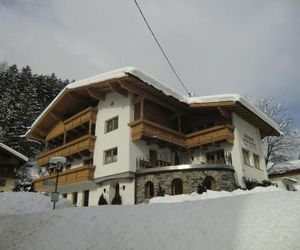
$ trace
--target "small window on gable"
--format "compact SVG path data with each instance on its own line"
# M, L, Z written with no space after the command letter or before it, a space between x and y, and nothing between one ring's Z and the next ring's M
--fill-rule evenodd
M106 121L105 124L105 133L111 132L112 131L118 129L118 117L119 116L115 117Z
M117 156L118 152L117 148L118 147L114 148L104 151L104 164L108 164L114 162L118 161L117 160Z
M250 155L249 151L248 151L244 149L242 149L243 156L244 164L250 166Z
M260 169L261 169L260 164L260 159L258 155L254 154L253 155L254 164L255 168Z

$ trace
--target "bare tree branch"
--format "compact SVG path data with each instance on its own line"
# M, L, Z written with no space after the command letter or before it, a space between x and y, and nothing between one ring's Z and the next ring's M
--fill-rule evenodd
M267 98L262 98L257 101L257 107L266 114L279 125L282 135L277 137L265 137L263 140L263 144L265 152L265 157L267 166L271 165L270 169L279 163L287 161L290 156L298 151L300 146L300 142L298 132L295 127L292 119L285 111L282 103L275 103L272 97Z

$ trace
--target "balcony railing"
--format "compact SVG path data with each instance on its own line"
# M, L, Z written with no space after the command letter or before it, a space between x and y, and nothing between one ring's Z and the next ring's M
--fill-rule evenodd
M44 152L37 156L37 164L41 166L45 165L45 164L49 163L50 159L55 156L59 156L68 157L86 150L92 152L93 152L95 144L96 137L92 135L86 135L77 139L66 144L56 148L49 151Z
M141 139L145 137L153 139L157 139L181 146L185 148L190 148L215 142L226 141L233 143L234 137L233 130L234 132L234 127L228 124L215 126L207 129L200 130L196 132L185 135L185 134L179 132L156 123L144 119L140 119L133 122L129 123L130 128L131 126L132 140L135 141Z
M186 135L185 144L186 148L190 148L207 144L215 142L223 141L227 141L231 143L233 143L234 137L234 133L233 135L234 127L231 125L228 124L224 125L220 125L205 129Z
M58 183L58 187L70 184L74 184L76 183L88 181L92 181L94 178L94 174L95 166L91 165L84 165L84 166L64 171L65 172L59 173ZM53 189L56 181L56 174L53 175L45 176L34 180L34 186L36 191L46 190Z
M64 134L66 132L81 125L90 121L94 123L96 122L97 110L97 109L93 107L90 107L84 110L65 120L57 125L47 136L47 140L51 140L51 139Z
M155 157L151 157L148 155L144 155L136 158L136 165L137 169L162 167L171 166L190 164L219 164L232 165L232 160L231 153L225 150L221 149L221 150L207 152L203 153L197 152L169 152L157 153Z
M184 134L153 122L143 119L144 120L140 119L138 120L133 122L128 125L132 128L132 137L133 141L140 139L144 136L149 137L155 139L159 139L178 145L183 146L184 144Z

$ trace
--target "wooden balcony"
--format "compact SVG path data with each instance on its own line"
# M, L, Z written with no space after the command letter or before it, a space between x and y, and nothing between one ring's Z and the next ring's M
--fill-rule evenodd
M77 154L83 151L86 151L93 152L95 144L96 137L92 135L86 135L77 139L66 144L49 151L41 153L41 154L37 156L37 164L41 166L42 166L48 163L52 157L57 156L69 157L73 155Z
M131 126L132 140L135 141L144 138L158 139L164 141L174 144L178 145L185 148L190 148L216 142L227 141L230 143L233 143L234 137L233 130L234 132L234 127L228 124L224 125L215 126L211 128L201 130L187 135L166 127L162 125L145 120L139 120L129 123L130 128Z
M128 124L130 125L132 134L132 140L135 141L141 139L142 137L146 137L154 139L158 139L172 143L180 146L184 146L184 141L185 135L172 129L170 129L166 127L150 121L143 119L144 120L140 119Z
M224 125L215 126L207 129L205 129L186 135L185 143L185 147L187 148L191 148L197 146L199 146L211 143L216 142L226 141L233 144L234 137L233 130L234 132L234 127L228 124Z
M70 184L73 184L88 181L92 181L94 178L94 174L95 166L91 165L84 165L84 166L68 170L61 173L59 173L58 183L58 187ZM54 184L56 181L56 174L52 175L51 175L39 178L34 180L34 186L36 191L49 190L54 189Z
M86 109L67 119L59 123L52 129L48 135L47 134L46 140L51 140L51 139L64 134L64 133L81 125L88 122L96 123L97 109L93 107L90 107Z

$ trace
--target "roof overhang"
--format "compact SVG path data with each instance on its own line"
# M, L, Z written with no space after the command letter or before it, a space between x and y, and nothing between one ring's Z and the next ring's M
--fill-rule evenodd
M151 97L155 99L167 99L169 106L174 108L179 107L186 109L192 108L193 109L205 108L205 109L222 107L236 113L240 116L260 129L262 136L276 136L280 134L278 125L251 103L241 96L237 95L226 95L195 97L188 97L181 94L172 89L167 87L155 79L141 71L133 67L126 67L68 84L57 96L41 114L35 121L27 132L25 137L33 139L43 140L48 130L55 125L58 121L62 120L64 115L75 113L84 108L84 105L96 104L105 97L105 93L112 91L116 91L122 94L126 94L126 91L135 93L136 94L148 92Z
M12 157L16 158L22 163L24 163L28 161L28 158L24 155L8 146L2 143L0 143L0 150L6 152L7 154L12 156Z

